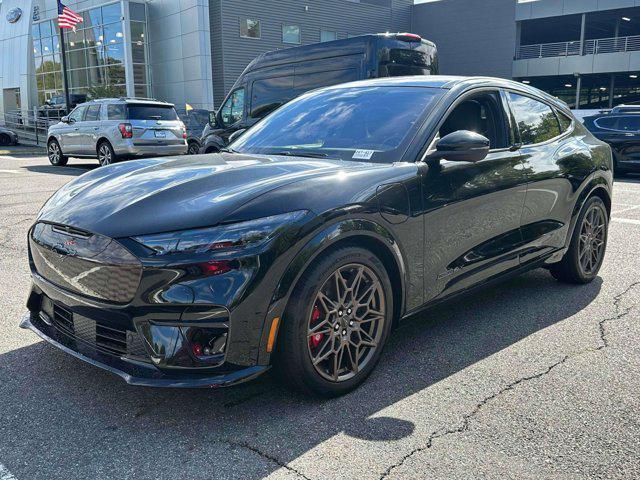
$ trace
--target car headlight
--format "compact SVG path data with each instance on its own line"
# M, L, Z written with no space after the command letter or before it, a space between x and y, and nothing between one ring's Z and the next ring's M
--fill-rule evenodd
M230 250L263 244L276 236L282 228L289 224L294 223L307 213L306 209L283 214L260 218L259 219L214 227L156 234L133 237L134 240L153 250L155 255L164 255L178 253L201 253L225 250Z

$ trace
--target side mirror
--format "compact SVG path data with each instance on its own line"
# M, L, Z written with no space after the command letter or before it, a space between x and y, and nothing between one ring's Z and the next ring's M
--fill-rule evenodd
M63 123L67 123L68 124L72 123L72 121L69 116L63 116L60 121Z
M443 159L451 161L470 162L477 162L483 160L488 155L490 148L490 143L489 139L475 132L464 130L460 130L451 133L445 136L438 141L436 145L436 151L429 155L428 159Z
M239 129L234 132L229 136L229 140L228 143L230 144L232 143L242 135L246 130L247 129Z

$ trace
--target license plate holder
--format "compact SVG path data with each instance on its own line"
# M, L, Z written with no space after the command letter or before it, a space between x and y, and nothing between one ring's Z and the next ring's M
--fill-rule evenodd
M155 132L154 130L155 138L161 139L165 139L166 137L166 131L162 130L156 130Z

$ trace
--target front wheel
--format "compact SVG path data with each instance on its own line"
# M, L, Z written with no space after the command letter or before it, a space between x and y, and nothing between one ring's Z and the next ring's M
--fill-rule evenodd
M60 146L57 140L54 139L49 142L47 146L48 159L52 165L57 166L62 166L66 165L68 161L68 157L63 154Z
M560 262L550 266L550 271L553 276L560 281L568 283L583 284L591 282L597 275L601 267L605 253L608 235L608 215L606 206L600 197L591 197L585 204L578 218L570 244L569 248Z
M338 396L353 390L365 380L377 364L390 332L393 315L393 298L390 280L383 264L376 256L367 250L354 247L343 247L323 257L303 275L296 287L285 313L275 364L285 383L296 388L304 393L325 396Z

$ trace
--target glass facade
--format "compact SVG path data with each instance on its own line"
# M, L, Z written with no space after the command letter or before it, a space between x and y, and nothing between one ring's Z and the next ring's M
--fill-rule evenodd
M66 56L70 94L84 94L91 98L126 96L127 92L125 25L122 4L118 2L79 12L84 19L77 27L75 32L71 30L65 30ZM63 91L60 38L56 19L33 24L32 32L38 102L41 105L52 97L62 95ZM133 72L133 86L136 96L149 97L149 71L148 70L145 5L136 3L123 3L129 8L130 30L131 67Z

